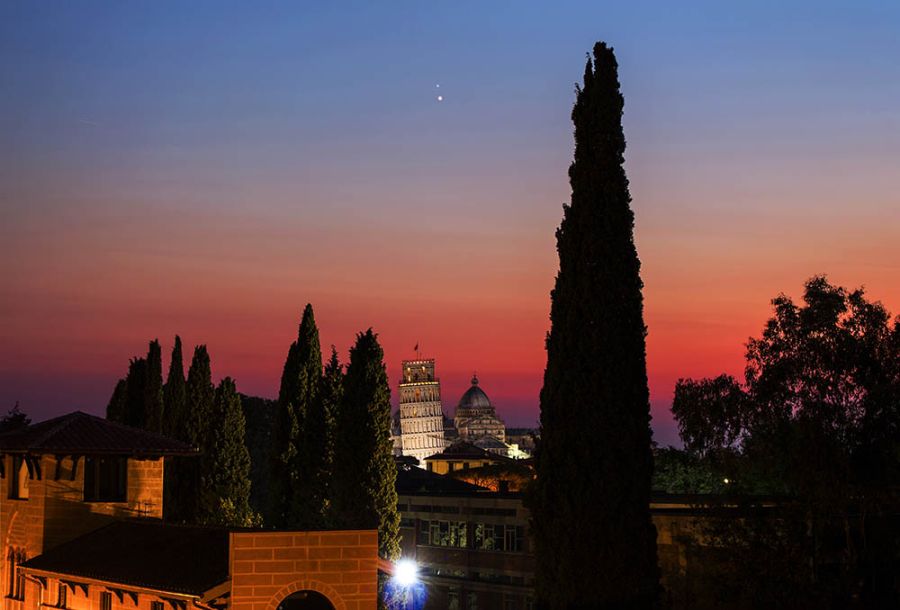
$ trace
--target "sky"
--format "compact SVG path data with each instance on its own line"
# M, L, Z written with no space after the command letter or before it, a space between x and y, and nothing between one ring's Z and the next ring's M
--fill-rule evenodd
M0 412L16 403L37 420L78 409L100 414L129 361L158 336L167 359L175 335L209 347L215 379L231 375L242 392L273 397L305 303L313 303L324 347L334 344L344 360L357 332L372 326L379 334L395 394L401 358L434 356L449 415L474 372L509 426L536 426L550 294L557 266L554 234L570 192L566 174L573 148L570 112L587 53L597 39L616 48L625 103L626 163L636 217L635 235L645 286L648 368L655 439L664 445L678 441L669 410L676 379L743 372L744 343L761 329L779 292L799 297L804 280L819 273L848 288L860 286L896 314L900 308L900 3L834 2L534 2L247 3L195 2L68 3L7 1L0 8Z

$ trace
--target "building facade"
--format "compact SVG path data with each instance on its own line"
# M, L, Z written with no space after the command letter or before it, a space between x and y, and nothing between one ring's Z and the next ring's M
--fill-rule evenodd
M0 610L40 610L47 607L72 610L375 610L377 601L377 531L267 531L174 525L163 522L164 459L174 456L197 455L196 449L165 437L78 412L0 435L0 542L3 552L0 568Z
M529 533L530 511L524 506L524 493L513 491L506 474L493 472L499 478L491 488L472 484L453 475L473 473L491 466L468 470L456 469L450 476L400 465L397 479L403 555L417 560L424 589L424 609L471 610L533 610L535 559ZM738 519L746 516L745 509L733 498L697 495L676 495L654 492L649 509L657 532L657 550L662 583L666 591L666 604L675 610L711 607L699 604L715 575L719 554L729 551L705 545L703 525L713 519ZM760 500L755 506L767 511L777 511L773 503ZM591 527L590 522L572 527Z
M418 359L402 361L402 377L399 386L399 447L401 455L414 457L421 462L428 456L441 452L446 447L444 432L444 418L442 409L440 380L435 376L435 359Z

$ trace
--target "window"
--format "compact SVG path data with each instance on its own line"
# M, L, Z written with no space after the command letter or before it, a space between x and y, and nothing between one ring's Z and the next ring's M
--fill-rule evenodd
M112 593L108 592L101 592L100 601L100 606L101 610L112 610Z
M12 458L11 478L9 486L9 499L29 499L29 482L30 476L27 462L23 456L14 455Z
M7 597L18 600L24 600L25 592L25 577L23 572L17 568L27 559L23 550L10 547L7 556L7 564L9 571L9 577Z
M159 601L154 601L152 602L151 603L151 610L164 610L164 606L163 602Z
M57 608L67 608L67 588L65 584L59 582L58 587L58 591Z
M478 597L477 593L473 592L469 592L467 596L467 610L478 610Z
M460 593L458 588L453 587L448 590L448 601L447 610L460 610Z
M9 582L8 580L7 596L13 598L15 597L15 572L16 564L15 559L16 557L14 549L10 547L7 554L7 571Z
M459 548L467 548L467 524L463 521L430 521L424 520L420 522L420 537L419 544Z
M84 472L84 501L89 502L124 502L127 498L127 459L119 457L86 457Z
M522 552L524 544L524 527L520 526L495 524L477 523L474 529L474 548L481 550L488 550L514 552Z

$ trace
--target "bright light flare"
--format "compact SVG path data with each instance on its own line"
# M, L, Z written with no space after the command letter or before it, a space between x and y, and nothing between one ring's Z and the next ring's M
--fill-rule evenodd
M394 565L394 571L393 580L399 585L403 587L410 587L416 584L418 580L417 569L417 565L415 561L411 559L399 559Z

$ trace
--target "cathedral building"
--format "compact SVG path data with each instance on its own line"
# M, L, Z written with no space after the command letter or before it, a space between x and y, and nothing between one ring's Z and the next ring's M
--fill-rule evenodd
M460 399L452 419L445 416L442 408L440 382L435 375L435 359L417 359L402 361L402 374L399 386L399 408L394 417L392 426L395 454L415 458L423 468L427 458L443 452L448 446L458 442L469 442L491 453L504 456L510 455L510 447L505 443L506 430L504 422L497 417L495 409L487 395L480 387L477 376L473 377L471 386Z
M470 387L462 396L456 408L454 423L460 440L476 443L482 439L492 438L501 443L505 442L505 423L497 417L495 409L487 395L479 386L478 376L473 376Z

